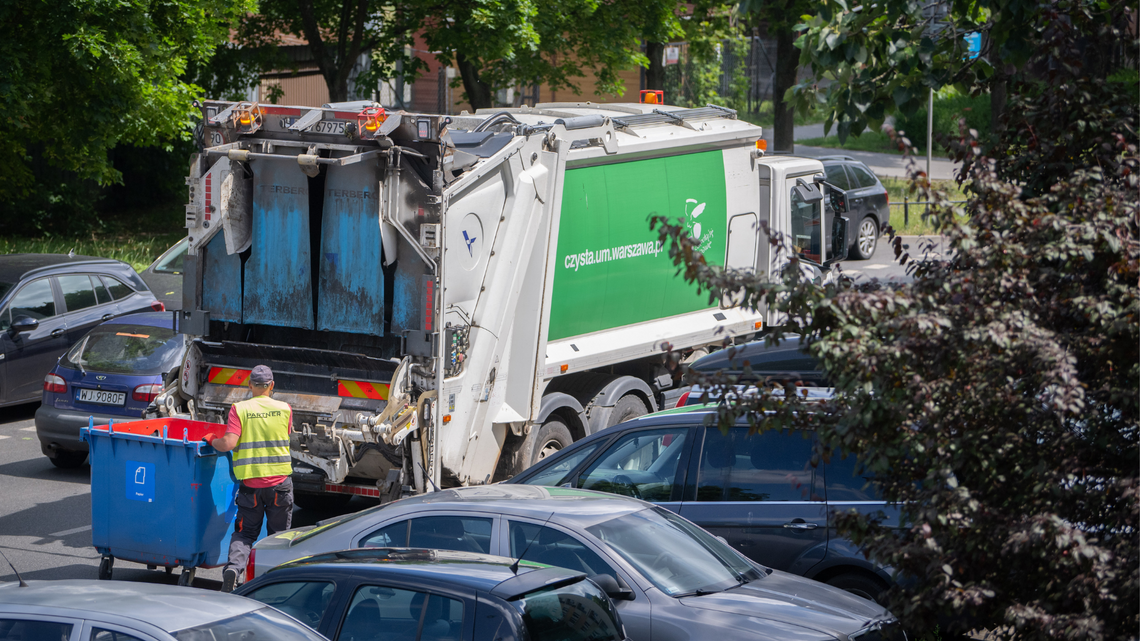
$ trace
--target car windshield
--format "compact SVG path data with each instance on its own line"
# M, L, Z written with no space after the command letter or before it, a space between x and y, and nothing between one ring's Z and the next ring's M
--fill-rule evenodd
M188 251L188 241L184 238L170 250L168 254L160 258L153 268L153 272L158 273L181 274L183 269L183 261Z
M227 641L238 639L245 641L325 641L324 637L293 619L269 607L265 607L241 615L202 625L173 632L173 637L179 641Z
M621 641L624 637L612 602L604 592L587 579L556 588L530 593L512 602L521 615L531 638L537 640L566 641Z
M660 508L651 508L616 518L586 529L619 554L657 587L670 596L689 596L721 591L761 577L761 571L721 541L667 510Z
M150 375L168 372L176 366L181 355L184 340L183 336L165 328L128 324L106 324L95 328L68 351L61 363L64 367L108 373Z

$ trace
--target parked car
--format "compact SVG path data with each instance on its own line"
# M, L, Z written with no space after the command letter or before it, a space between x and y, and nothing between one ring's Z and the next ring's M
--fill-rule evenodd
M78 341L43 379L42 402L35 415L35 425L42 451L57 467L70 468L82 465L87 456L88 443L80 438L80 428L88 426L91 416L97 425L144 418L147 407L177 372L188 345L187 337L174 331L172 314L164 312L146 312L112 319L94 328Z
M167 310L180 310L182 306L182 295L183 263L188 251L188 238L183 238L167 250L144 270L140 275L142 279L159 300L164 304Z
M881 230L889 222L890 212L888 192L871 170L863 163L849 156L839 155L818 157L824 167L827 181L847 191L847 216L854 224L854 232L849 252L849 258L863 260L869 259L874 253Z
M631 639L661 641L717 638L721 641L740 639L851 639L875 629L896 630L896 620L881 605L835 588L753 563L718 539L673 512L633 498L574 489L500 484L444 490L401 500L325 522L315 527L290 530L256 542L253 575L300 557L337 550L367 547L419 547L491 554L575 570L606 584Z
M239 596L192 588L148 583L111 582L91 580L32 581L23 586L13 582L0 584L0 639L47 641L211 641L222 639L240 639L244 641L326 641L321 636L300 622L260 602Z
M418 549L367 549L348 550L309 557L277 567L238 589L237 593L265 603L303 621L333 641L525 641L561 640L622 641L626 637L615 607L607 594L581 572L524 562L513 568L513 559L466 552Z
M649 501L677 513L715 535L723 537L732 548L762 565L820 581L874 600L892 583L890 572L866 559L856 545L836 533L831 516L833 510L855 510L865 513L885 512L888 525L897 526L898 511L881 499L874 485L862 476L854 456L811 466L814 433L771 431L750 435L746 421L724 434L715 425L715 406L705 405L659 412L616 425L586 438L540 462L505 483L574 488L610 492Z
M130 266L120 261L92 257L45 254L12 254L0 256L0 406L40 401L43 378L63 353L97 324L122 315L142 311L165 309Z

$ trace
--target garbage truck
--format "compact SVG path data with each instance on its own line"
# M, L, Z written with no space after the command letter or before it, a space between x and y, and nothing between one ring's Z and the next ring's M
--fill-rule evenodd
M817 278L846 253L847 224L839 193L826 184L819 160L765 154L761 129L723 107L680 108L654 104L557 103L452 116L389 111L372 102L331 104L319 108L205 100L196 153L190 160L186 220L189 247L178 328L194 338L180 370L153 406L154 414L223 423L231 405L247 397L249 372L262 363L275 371L275 397L293 406L292 456L297 503L303 507L332 507L360 494L388 501L408 494L502 480L586 435L664 406L679 396L680 375L669 358L698 357L727 338L751 338L772 321L767 310L740 307L729 292L714 299L683 280L649 219L656 215L681 223L710 264L776 275L793 254Z

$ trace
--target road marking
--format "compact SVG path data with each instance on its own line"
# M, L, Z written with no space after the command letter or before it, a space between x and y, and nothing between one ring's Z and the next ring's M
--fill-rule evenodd
M34 426L33 426L25 428L21 428L20 431L30 432L31 431L35 431L36 427Z
M90 530L92 529L92 525L88 525L80 527L71 529L50 534L49 537L62 537Z
M864 265L863 268L866 269L876 270L885 269L889 267L889 265L881 264L874 264L872 265Z
M8 435L0 435L0 440L6 439L11 437Z

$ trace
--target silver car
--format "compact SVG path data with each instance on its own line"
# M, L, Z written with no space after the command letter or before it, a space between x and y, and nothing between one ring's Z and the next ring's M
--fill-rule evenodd
M878 604L820 583L757 565L702 529L668 510L628 497L576 489L502 484L446 490L403 500L262 539L255 545L252 572L256 575L283 563L314 554L359 547L410 547L444 549L500 555L585 572L613 598L631 639L666 641L716 638L720 641L751 639L870 641L900 635L895 618Z
M234 595L191 588L157 584L85 580L32 581L23 586L16 583L0 584L0 639L71 641L214 641L236 639L244 641L326 641L324 637L292 618L257 601Z

